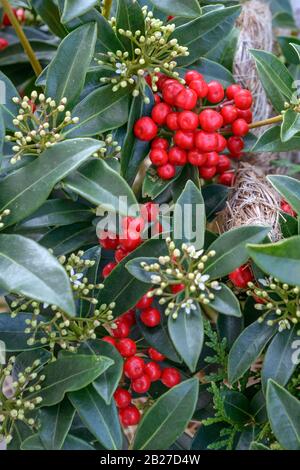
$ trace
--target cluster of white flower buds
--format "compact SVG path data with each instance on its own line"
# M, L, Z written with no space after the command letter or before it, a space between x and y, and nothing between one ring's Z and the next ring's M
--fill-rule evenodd
M11 213L10 209L6 209L1 213L0 214L0 229L4 228L5 223L1 221Z
M165 311L166 316L171 314L173 319L177 318L180 311L190 314L194 310L196 310L196 302L206 306L215 299L215 293L211 291L219 291L221 287L218 281L210 281L210 276L204 273L205 269L205 265L208 260L217 254L213 251L208 251L206 255L203 250L198 250L192 245L182 244L181 249L177 248L174 242L171 238L167 238L168 255L159 257L157 262L149 265L145 262L141 262L141 267L151 275L151 282L158 286L146 294L150 297L155 296L160 296L159 304L168 306Z
M95 157L103 159L108 158L114 158L119 157L120 153L122 149L118 142L119 141L114 140L114 138L112 134L108 134L105 136L103 136L103 146L95 153L92 155Z
M45 375L38 375L38 370L40 366L40 360L35 360L31 366L27 367L21 372L15 372L14 367L16 358L13 355L9 360L7 366L0 369L0 423L0 442L4 440L7 445L12 441L15 424L17 421L21 421L32 429L37 428L36 420L32 417L32 413L35 409L42 401L42 397L37 396L42 387L42 383L45 379ZM34 394L32 398L29 395Z
M138 30L134 32L118 28L116 18L112 17L110 23L116 34L128 38L132 44L132 54L126 51L117 50L115 53L110 51L105 54L99 54L98 64L104 66L116 73L113 77L104 77L100 79L104 83L113 83L113 92L128 86L133 87L133 96L137 96L141 93L144 97L144 101L148 104L149 100L144 91L145 85L145 79L148 75L151 79L153 91L157 91L156 82L159 80L157 74L161 72L172 78L179 79L179 73L173 70L177 67L176 57L189 55L188 48L179 45L177 38L170 38L175 28L174 24L164 24L161 20L153 18L153 13L149 11L147 5L142 8L145 20L145 33Z
M76 117L72 118L70 111L66 111L67 98L62 98L59 104L50 97L46 98L44 94L39 94L34 90L29 97L25 95L23 98L15 97L11 100L16 104L20 105L19 113L13 120L13 125L19 129L11 135L5 135L5 141L13 143L12 151L15 153L11 160L12 165L17 163L23 155L38 155L58 142L65 139L63 132L66 127L79 122L79 118Z
M294 325L300 324L300 286L291 286L285 283L281 283L278 279L270 277L271 278L259 279L260 288L252 282L248 283L249 290L247 292L248 295L256 300L255 309L259 311L263 312L257 321L261 323L266 321L269 326L278 325L279 332L289 329ZM296 333L300 336L300 330Z

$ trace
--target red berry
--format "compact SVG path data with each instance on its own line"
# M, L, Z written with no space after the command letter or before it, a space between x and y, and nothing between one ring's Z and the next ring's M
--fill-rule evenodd
M145 372L149 378L150 378L151 382L159 380L161 376L161 369L159 365L155 362L150 362L146 364L145 368Z
M165 358L165 356L154 348L150 347L148 350L148 354L150 358L154 361L160 362L164 360Z
M131 402L132 397L129 391L126 390L121 388L117 388L114 394L114 400L115 398L116 406L119 408L123 408L129 406Z
M232 123L232 131L234 135L241 137L245 136L249 131L249 126L247 122L243 119L238 119Z
M159 214L159 209L158 205L152 202L147 202L141 206L141 214L144 219L149 222L157 221L156 220Z
M186 151L179 147L172 147L169 151L169 162L173 165L178 166L182 166L186 164L187 160L187 155Z
M217 152L219 153L223 152L226 148L227 146L227 142L224 136L220 134L217 134L218 145L216 149Z
M124 232L120 238L120 243L122 247L126 250L130 252L134 250L142 243L142 239L140 233L137 232L132 230L129 230Z
M250 108L252 104L253 101L251 92L248 90L241 90L235 94L234 97L234 101L237 107L238 108L242 110L246 110Z
M144 141L149 141L153 139L157 134L158 130L157 126L153 120L149 117L145 116L137 120L134 126L134 133L137 138Z
M184 79L187 84L189 84L194 80L202 80L204 76L195 70L188 70L185 74Z
M180 292L185 289L185 284L181 283L179 284L171 285L170 288L171 288L171 292L174 294L176 294Z
M168 157L168 153L164 150L160 149L153 149L152 151L151 149L149 156L151 161L155 166L159 166L167 164L169 159Z
M170 388L180 383L181 379L181 378L180 374L178 370L174 368L173 368L170 367L166 368L162 371L161 380L164 385Z
M201 166L205 164L206 160L206 155L198 150L195 149L188 152L188 159L189 163L195 166Z
M136 349L136 344L132 339L128 338L121 338L117 344L116 346L120 354L124 357L128 357L132 356L136 353L137 347Z
M218 82L216 81L211 81L208 85L208 92L207 97L208 101L214 104L220 102L224 99L225 93L223 86Z
M217 165L217 173L223 173L231 168L231 162L229 158L227 156L223 155L219 155L219 161Z
M107 343L111 344L111 345L116 347L116 341L113 337L109 336L104 336L102 339L101 337L102 341L108 342Z
M228 87L226 91L226 94L229 100L233 100L236 93L239 93L237 92L241 91L241 86L237 84L233 84Z
M234 285L235 286L239 288L247 288L249 282L253 281L254 277L252 272L248 265L245 265L238 268L232 272L229 276L229 278Z
M102 273L102 277L106 278L116 266L118 264L114 262L110 262L103 268Z
M179 113L175 112L170 112L172 113L168 114L166 121L166 124L169 129L174 131L179 130L180 126L179 127L178 119Z
M116 263L120 263L126 256L128 256L129 253L130 252L125 249L123 248L125 247L120 246L115 252L115 259Z
M136 307L136 308L141 309L145 309L151 307L151 306L153 302L153 297L148 297L147 294L146 294L141 297L141 299L137 302Z
M190 89L184 88L183 90L178 93L175 99L175 105L180 108L186 110L191 110L195 107L197 103L198 97L197 93L192 89Z
M230 171L232 172L224 172L220 175L217 182L225 186L229 186L230 187L234 185L235 177L235 176L234 172Z
M167 150L169 147L169 143L166 139L157 137L151 143L151 149L158 149Z
M238 117L245 120L248 124L251 124L253 120L253 114L251 110L251 109L242 110L238 109L237 108L238 113Z
M12 9L15 16L18 20L20 23L24 22L26 18L25 14L25 10L22 8L20 8L16 9L14 8ZM7 14L5 13L3 16L3 25L6 26L10 26L11 24L11 22Z
M141 321L147 326L150 327L154 327L160 324L161 319L161 315L159 311L155 308L148 308L143 310L140 316Z
M145 364L143 359L137 356L132 356L127 359L126 360L124 366L124 372L127 377L131 379L136 379L142 376L142 375L144 371Z
M211 179L215 176L216 172L216 167L200 167L199 169L199 173L202 178L206 180L210 180Z
M198 115L195 113L191 111L184 111L179 113L178 117L178 121L179 125L182 130L192 131L196 129L198 126Z
M174 138L174 143L178 146L186 150L191 150L194 146L194 133L189 131L184 131L180 130L175 133Z
M99 242L101 246L105 249L114 250L117 248L119 241L119 237L114 233L110 231L101 231L99 235Z
M292 217L296 217L297 215L296 213L288 203L284 200L282 200L280 204L282 211L292 216Z
M171 112L171 107L167 104L163 102L162 102L155 105L152 110L151 116L154 122L159 125L161 126L165 124L167 115Z
M205 158L205 167L215 167L218 165L219 161L219 154L216 152L210 152L204 154Z
M244 140L239 137L233 136L228 139L227 144L228 149L232 155L233 156L239 156L244 148Z
M216 133L207 133L203 131L197 131L195 137L195 146L201 151L205 153L208 152L214 151L217 149L218 145L218 134Z
M136 425L139 423L141 416L139 411L136 406L132 405L131 405L124 408L121 408L119 412L119 417L122 424L124 427Z
M151 385L151 381L149 376L145 374L144 374L137 378L132 380L131 385L132 389L137 393L141 394L146 393L149 389Z
M2 50L6 48L9 44L7 40L3 38L0 38L0 50Z
M199 116L199 121L201 128L205 131L210 132L214 132L218 130L222 127L223 123L223 118L221 114L211 109L207 109L203 111L202 111Z
M121 318L115 322L116 326L116 328L114 329L112 329L112 335L116 338L127 338L130 333L130 326L127 321Z
M238 117L238 111L236 107L232 105L226 105L221 109L221 113L223 117L225 125L226 124L230 124L234 122Z
M167 83L163 86L162 95L163 95L163 99L167 104L174 105L175 103L176 96L183 90L184 90L184 86L178 82L176 81L172 81L172 83L167 84Z
M121 321L122 320L130 326L128 327L134 326L132 325L136 324L135 311L134 309L131 309L129 310L120 316Z
M127 216L122 219L122 227L123 231L132 231L140 233L142 232L145 226L145 222L143 218L141 217L131 217Z
M191 89L195 91L198 97L198 98L202 99L206 97L208 93L208 84L202 79L197 79L190 82L189 87Z
M159 95L157 94L159 93L155 93L154 96L154 100L155 104L157 104L161 102L161 99Z
M157 173L160 178L164 180L168 180L173 178L175 176L176 172L175 166L170 164L171 163L167 163L166 165L161 166L157 168Z
M170 79L165 75L161 73L158 73L157 76L159 78L157 82L156 83L157 86L159 90L161 90L166 82L166 81Z

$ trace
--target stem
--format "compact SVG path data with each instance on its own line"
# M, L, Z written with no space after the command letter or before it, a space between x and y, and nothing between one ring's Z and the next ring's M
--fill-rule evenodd
M19 38L24 50L28 57L36 76L40 75L42 71L42 67L35 54L22 28L19 22L15 16L13 12L12 8L8 0L1 0L2 5L4 10L7 15Z
M278 115L278 116L264 120L255 122L249 125L249 129L252 129L261 127L277 123L282 122L283 118L283 116L282 115Z
M112 0L104 0L103 5L102 11L102 15L107 19L109 19L111 9L112 5Z

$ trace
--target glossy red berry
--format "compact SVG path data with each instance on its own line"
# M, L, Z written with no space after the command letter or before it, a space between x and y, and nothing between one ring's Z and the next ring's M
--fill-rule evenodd
M233 122L232 127L232 131L234 135L241 137L245 136L249 131L249 124L243 119L240 118Z
M159 93L155 93L154 96L154 103L157 104L161 102L161 99L159 95L157 94Z
M288 203L284 200L282 200L280 204L281 208L282 211L292 216L292 217L296 217L297 215L296 213Z
M251 110L251 109L242 110L238 109L237 109L238 113L238 118L244 119L248 124L251 124L253 120L253 114Z
M151 306L153 302L153 297L148 297L147 294L146 294L141 297L141 299L137 302L136 307L136 308L141 309L145 309L151 307Z
M223 86L218 82L216 81L211 81L208 85L208 91L207 98L210 103L215 104L220 102L224 99L225 93Z
M137 232L142 232L145 226L145 222L143 218L141 217L133 217L127 216L122 219L122 227L123 231L127 231L129 230Z
M186 83L186 84L190 84L193 80L202 80L204 76L195 70L188 70L185 74L184 79Z
M166 139L158 137L151 142L151 149L157 149L168 150L169 146L169 142Z
M184 131L180 130L175 133L174 138L174 142L175 144L183 149L188 150L192 149L194 146L194 133L189 131Z
M115 259L116 263L120 263L127 255L128 257L129 252L124 247L120 246L120 248L119 246L115 252Z
M101 231L99 235L99 242L101 246L105 249L114 250L116 249L119 243L119 237L114 233L110 231Z
M251 92L248 90L241 90L234 95L234 100L236 107L242 110L246 110L250 108L252 104L253 100Z
M228 149L232 155L233 156L239 156L243 150L244 148L244 142L242 138L235 136L233 136L228 139L227 144Z
M12 9L15 16L21 24L22 23L24 22L26 18L25 11L23 8L14 8ZM11 22L7 14L5 13L4 12L3 19L3 25L6 26L10 26L11 24Z
M203 111L202 111L199 116L199 122L202 129L207 132L214 132L218 130L222 127L224 121L222 115L216 111L211 109L207 109Z
M201 166L205 164L206 160L206 155L198 150L196 149L195 149L188 152L188 162L193 165L196 166Z
M226 105L221 109L221 113L225 124L230 124L234 122L238 117L238 110L235 106L231 105Z
M134 126L134 133L137 138L144 141L149 141L153 139L157 135L158 129L157 125L155 123L150 117L144 116L137 120Z
M185 289L185 284L181 283L179 284L171 285L170 288L171 288L171 292L174 294L176 294L180 292Z
M207 152L216 151L216 150L218 146L218 134L216 133L209 133L202 131L197 131L195 137L195 145L200 151L205 153Z
M4 50L9 44L7 40L3 38L0 38L0 50Z
M160 324L161 319L161 315L159 310L155 308L151 308L144 309L141 314L140 318L144 325L148 326L149 327L154 327Z
M169 159L168 157L168 153L165 150L161 149L155 148L151 150L149 156L151 161L155 166L159 166L167 164Z
M151 381L149 376L147 374L143 374L138 378L132 380L131 384L131 388L137 393L141 394L146 393L149 389L151 385Z
M167 387L171 388L180 383L181 379L181 376L178 370L174 368L170 367L166 368L162 371L161 380L163 384Z
M198 115L195 113L191 111L183 111L178 114L178 123L181 129L184 130L191 131L195 130L198 126Z
M179 127L178 119L179 113L175 112L172 112L167 116L166 121L166 125L169 129L174 131L179 130L180 126Z
M116 406L119 408L124 408L130 405L132 398L132 397L129 391L125 389L121 388L117 388L114 394L114 398L116 403Z
M197 93L192 89L184 88L183 90L178 93L175 99L175 105L180 108L186 110L190 110L194 109L197 103L198 97Z
M171 112L171 107L166 103L162 102L155 105L154 106L152 110L151 115L152 118L155 123L161 126L165 124L167 115Z
M221 173L221 174L225 172L231 168L231 162L229 158L225 155L219 155L219 160L217 166L217 173Z
M150 378L151 382L159 380L161 376L161 369L158 363L156 362L150 362L145 365L145 371L146 375Z
M227 145L227 141L223 135L219 134L217 134L218 145L217 146L216 151L219 153L223 152L226 149Z
M112 270L116 267L117 263L113 262L109 262L103 269L102 272L102 276L105 278L110 274Z
M131 309L129 310L120 316L120 319L125 322L130 326L128 327L134 326L132 325L136 324L135 311L134 309Z
M221 174L218 179L218 183L229 187L233 186L235 181L235 173L231 171L231 172L226 171Z
M198 79L191 81L189 85L189 88L195 91L198 97L198 98L202 99L206 97L208 93L208 84L202 79Z
M116 347L116 341L113 337L109 336L103 336L105 337L101 338L101 340L106 342Z
M187 155L186 151L179 147L174 146L169 151L168 157L169 155L169 162L173 165L178 166L182 166L186 164L187 160Z
M132 356L127 359L126 360L124 366L124 372L127 377L131 379L136 379L142 376L144 371L145 364L143 359L137 356Z
M216 167L200 167L199 169L199 173L201 177L205 180L209 180L213 178L215 176L216 172Z
M139 411L136 406L132 405L131 405L124 408L121 408L119 412L119 417L121 422L124 427L136 425L139 423L141 416Z
M141 206L141 214L144 219L149 222L153 222L156 221L159 214L159 206L156 204L152 202L147 202Z
M160 178L164 180L168 180L173 178L175 176L176 172L175 166L169 163L166 164L157 168L157 173Z
M254 277L252 272L248 265L245 265L238 268L232 272L229 276L229 278L234 285L235 286L239 288L247 288L249 282L253 281Z
M175 104L175 100L178 94L183 90L184 90L184 86L178 82L176 81L172 81L172 82L168 84L164 84L162 92L163 100L168 104L173 105Z
M215 167L218 165L219 161L219 154L216 152L210 152L204 154L205 158L205 167Z
M241 86L237 84L233 84L228 87L226 91L226 94L229 100L233 100L236 93L239 93L237 92L241 91Z
M120 354L124 357L128 357L133 356L136 352L137 351L136 344L134 341L129 338L122 338L117 342L116 346Z
M165 356L154 348L150 347L148 350L148 354L150 358L154 361L160 362L164 360L165 358Z
M112 329L112 335L116 338L127 338L130 333L130 326L126 320L125 322L125 320L121 318L115 322L116 326L116 328Z

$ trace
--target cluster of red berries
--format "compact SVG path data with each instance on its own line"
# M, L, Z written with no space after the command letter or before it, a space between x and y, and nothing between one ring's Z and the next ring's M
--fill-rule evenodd
M249 265L247 264L246 264L236 269L231 273L229 274L229 278L235 287L239 288L244 289L248 287L248 283L253 281L254 280L254 276L252 271Z
M159 91L155 96L156 103L152 110L151 117L144 116L137 120L134 127L135 136L139 139L145 141L151 141L150 160L157 169L158 176L162 179L171 179L176 175L176 166L183 166L189 163L198 167L200 176L207 181L219 174L218 183L232 186L234 179L234 173L231 169L232 159L240 159L245 145L243 138L249 131L249 125L252 121L251 105L253 100L251 92L236 84L231 85L226 89L217 81L206 82L201 74L194 70L190 70L185 75L186 86L173 79L161 74L156 84Z
M149 202L141 205L141 216L136 218L127 216L123 218L121 224L121 231L119 235L110 231L103 231L100 233L99 242L104 249L113 250L115 261L107 263L102 272L102 277L107 277L116 266L120 262L130 253L133 251L143 242L142 233L147 227L147 225L153 223L154 225L152 231L153 235L162 232L162 227L158 220L159 211L156 204Z
M287 201L283 200L282 200L280 204L281 210L286 213L292 216L292 217L296 217L297 216L296 212L295 212Z

